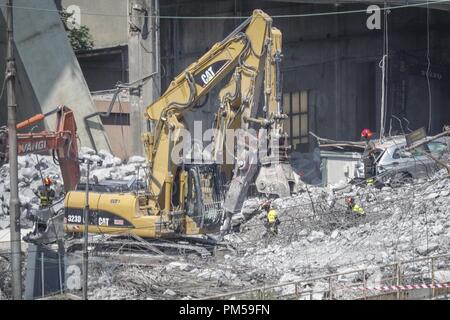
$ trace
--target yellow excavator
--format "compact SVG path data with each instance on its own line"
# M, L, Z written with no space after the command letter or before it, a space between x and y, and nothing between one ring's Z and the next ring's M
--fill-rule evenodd
M176 77L162 96L147 108L145 115L149 122L150 131L144 134L142 138L147 160L147 181L145 190L132 192L116 193L89 192L89 233L108 234L130 234L148 239L177 237L217 232L222 225L222 231L229 230L231 216L240 210L250 185L258 171L256 182L257 190L267 195L288 196L295 184L293 173L287 158L287 138L283 131L284 116L281 107L281 80L279 63L281 59L281 32L272 26L272 19L260 10L254 10L253 15L222 41L216 44L198 60ZM184 118L209 92L223 81L227 75L232 77L219 93L220 106L217 111L214 126L217 133L214 137L212 154L215 160L225 155L224 149L234 154L235 162L231 167L216 161L187 161L176 164L172 158L174 147L183 142L183 132L187 127ZM84 191L71 191L66 194L64 206L64 229L66 233L82 233L84 229L83 209L87 198ZM228 148L230 141L226 139L226 131L230 129L240 129L247 133L251 128L260 129L258 135L249 133L245 139L238 139L238 150L244 150L238 154ZM254 157L262 141L267 142L264 155L256 162ZM258 98L264 95L264 108L260 111ZM231 179L229 186L225 188L226 179Z

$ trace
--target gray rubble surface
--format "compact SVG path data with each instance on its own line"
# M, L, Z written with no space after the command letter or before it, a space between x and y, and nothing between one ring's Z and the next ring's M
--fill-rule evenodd
M274 200L274 206L278 211L281 223L279 227L279 235L268 243L260 237L264 231L264 227L258 217L254 217L240 226L242 232L227 236L228 240L244 250L244 255L231 258L230 264L253 272L263 273L267 281L275 283L294 278L306 278L330 273L343 272L353 269L364 268L374 268L379 265L449 252L450 246L450 198L446 195L450 187L450 180L443 169L429 180L393 189L386 186L380 190L373 187L355 187L341 193L325 188L310 187L308 191L295 197ZM366 215L361 217L347 211L343 201L346 195L352 195L365 210ZM450 270L449 264L443 266Z
M445 170L441 170L428 179L421 179L397 188L384 187L380 189L373 187L348 186L342 190L306 185L299 194L288 198L278 199L273 202L280 218L279 235L270 239L264 238L263 214L259 210L260 199L247 199L241 212L232 219L239 232L234 232L224 237L238 250L219 253L214 257L205 260L198 257L181 256L149 265L104 262L90 267L90 297L97 299L186 299L203 297L250 288L265 284L274 284L360 268L367 268L367 283L374 286L380 284L380 280L388 271L380 269L381 265L398 261L432 256L450 251L450 180ZM24 213L27 205L32 208L38 208L38 200L34 192L41 183L40 171L35 169L38 164L43 176L49 175L57 181L62 192L61 172L50 156L19 156L19 179L20 201ZM100 158L103 165L94 164L92 172L100 181L108 179L131 179L145 160L141 157L133 157L124 163L103 150L96 155L91 149L82 148L81 157L89 157L93 160ZM9 184L8 163L0 169L0 228L4 237L9 238L4 232L8 230ZM365 217L347 212L344 198L350 194L366 211ZM450 281L450 264L441 262L436 268L441 281ZM320 292L326 284L319 281L310 286L313 298L322 299L325 295ZM429 272L430 267L425 263L418 263L411 266L406 266L404 272ZM339 283L353 283L360 279L356 273L339 277ZM5 281L0 278L0 295L5 295L9 290ZM291 294L292 288L280 288L276 294ZM3 271L7 270L5 259L0 258ZM350 294L342 298L352 298ZM139 170L142 177L145 171Z

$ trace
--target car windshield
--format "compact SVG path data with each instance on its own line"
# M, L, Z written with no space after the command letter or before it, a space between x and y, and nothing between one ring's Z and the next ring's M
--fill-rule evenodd
M438 142L431 142L426 145L431 153L436 155L440 155L446 150L448 146L444 143Z
M429 142L426 146L420 147L410 151L410 152L405 151L406 146L401 146L395 149L393 153L392 154L392 158L395 159L406 158L410 158L424 156L426 152L430 152L434 155L440 155L445 152L445 151L448 147L445 143L439 142Z

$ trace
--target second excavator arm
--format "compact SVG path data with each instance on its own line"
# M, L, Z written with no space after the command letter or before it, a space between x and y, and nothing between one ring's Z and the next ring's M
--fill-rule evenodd
M271 27L265 45L265 55L262 64L257 71L264 69L264 107L260 110L258 101L260 84L255 82L252 74L238 67L233 77L220 93L220 108L217 114L216 125L218 131L214 153L216 157L228 157L230 153L235 154L235 164L232 179L224 200L225 218L222 228L223 233L230 229L231 215L239 212L247 195L248 189L259 169L256 181L256 185L259 192L268 195L275 195L281 197L290 195L295 183L293 172L287 156L287 136L283 130L283 121L286 117L281 107L282 90L280 69L282 34L277 28ZM238 143L237 150L230 151L229 138L226 134L227 129L240 129L237 139ZM234 142L234 135L230 140Z
M215 86L237 67L254 75L242 81L254 81L261 62L270 28L272 19L266 14L259 10L255 10L252 16L225 39L215 45L196 62L190 65L187 69L174 79L165 93L154 103L147 108L146 117L154 124L153 131L143 135L144 145L150 173L148 187L151 197L159 202L160 207L170 208L170 198L162 196L162 189L166 189L165 194L171 194L170 190L177 167L171 160L170 156L173 145L181 141L180 131L185 128L183 114L190 109Z

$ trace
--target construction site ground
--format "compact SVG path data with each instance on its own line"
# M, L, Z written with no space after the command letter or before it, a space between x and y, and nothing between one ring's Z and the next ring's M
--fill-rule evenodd
M182 254L159 254L154 252L98 253L91 251L89 269L89 299L199 299L230 293L225 299L243 297L233 292L298 281L301 285L292 287L276 286L265 294L265 299L291 295L296 289L309 292L300 299L352 299L361 298L361 292L349 287L377 288L384 285L450 283L450 258L444 254L450 253L450 222L448 218L450 201L450 180L446 171L442 170L423 179L415 180L398 188L350 185L344 185L341 189L310 186L302 186L297 195L287 198L277 199L273 203L279 214L280 221L279 234L268 239L263 236L265 229L259 208L260 199L256 198L247 200L241 213L233 217L234 231L225 237L233 249L218 249L214 255L204 258L193 252ZM39 172L34 169L37 161L35 155L19 158L19 172L21 203L36 207L38 203L33 190L40 182ZM95 168L92 173L101 179L129 179L136 171L136 165L143 162L143 158L133 156L125 165L109 154L102 152L103 166ZM3 196L0 204L4 214L0 216L1 243L8 243L9 218L7 214L9 177L6 164L0 171L0 190ZM0 299L11 297L8 249L2 247L0 254ZM348 212L344 199L349 194L365 209L365 216ZM38 156L44 174L57 175L59 170L49 157ZM244 298L262 298L256 294L250 292ZM96 157L90 150L84 148L83 153ZM365 295L369 294L375 296L381 292L364 291ZM440 255L445 256L431 260L426 258ZM333 279L319 277L334 274ZM397 262L408 261L399 268ZM330 297L330 284L334 289ZM316 279L310 281L300 282L306 279Z

